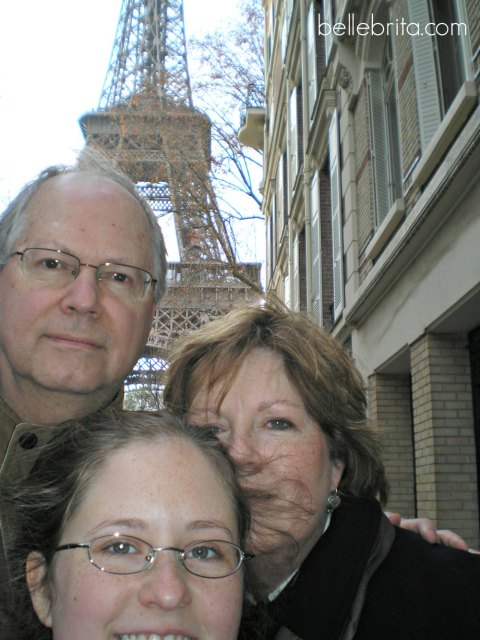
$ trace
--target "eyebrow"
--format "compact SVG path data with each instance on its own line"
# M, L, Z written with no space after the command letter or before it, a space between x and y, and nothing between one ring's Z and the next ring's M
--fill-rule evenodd
M101 522L89 531L89 535L93 535L97 533L100 529L107 527L119 528L126 527L124 528L136 529L142 531L146 529L147 527L146 523L142 520L130 518L128 519L110 520L106 520Z
M283 405L295 409L303 408L302 404L297 402L293 402L287 399L278 398L273 400L266 400L262 402L258 405L258 411L264 411L270 409L275 409L275 405ZM218 413L216 406L208 405L196 407L194 406L188 410L188 414L193 415L205 413L210 413L217 417Z
M293 402L287 399L278 398L273 400L267 400L261 403L258 407L262 410L269 409L278 405L285 405L289 407L296 408L302 407L302 404L297 402Z
M111 527L116 529L127 528L140 531L144 531L149 527L145 521L137 519L121 519L119 520L109 520L103 521L89 531L88 535L95 535L100 530L106 527ZM186 528L189 531L196 531L204 529L219 529L223 531L232 539L234 538L232 531L223 522L215 520L196 520L187 523Z
M136 265L131 265L131 261L127 258L120 256L114 257L109 257L105 259L101 259L104 261L100 264L111 263L122 264L129 266L134 266ZM61 243L59 245L54 247L44 247L54 250L59 250L65 253L78 257L75 251L70 249Z
M199 520L188 523L187 529L192 531L204 529L220 529L226 532L229 537L233 539L233 535L231 530L222 522L215 520Z

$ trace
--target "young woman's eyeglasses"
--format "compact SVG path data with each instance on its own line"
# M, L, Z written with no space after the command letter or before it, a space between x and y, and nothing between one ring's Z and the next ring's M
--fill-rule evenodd
M153 564L158 553L162 551L171 551L175 553L179 561L188 572L196 576L213 579L226 577L239 570L244 560L255 557L243 551L240 547L233 543L221 540L209 540L196 542L188 545L183 549L172 547L161 547L155 548L145 541L135 537L115 533L95 538L89 543L71 543L62 545L56 548L55 552L79 548L86 549L91 563L98 569L107 573L125 575L138 573L150 568Z
M20 263L22 271L27 278L34 282L61 287L66 285L73 281L78 275L82 266L96 269L96 281L112 295L133 300L138 300L144 298L147 292L149 285L153 285L157 282L149 272L138 267L119 263L107 262L99 266L83 263L76 256L59 250L40 248L29 248L14 252L8 257L18 255L21 259Z

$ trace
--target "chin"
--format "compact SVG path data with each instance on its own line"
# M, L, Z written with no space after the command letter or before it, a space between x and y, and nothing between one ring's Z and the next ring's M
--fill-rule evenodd
M113 385L107 385L105 379L100 377L97 379L87 376L83 376L68 380L57 375L53 376L42 377L36 381L38 386L50 391L68 394L89 395L102 392L106 394ZM121 382L117 385L120 386Z

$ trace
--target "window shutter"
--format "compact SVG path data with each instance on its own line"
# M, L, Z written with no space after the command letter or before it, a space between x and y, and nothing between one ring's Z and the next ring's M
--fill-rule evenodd
M273 227L274 223L275 209L273 205L267 222L266 245L266 253L267 263L266 267L267 273L267 280L271 279L273 275L274 256L273 253Z
M317 93L317 72L316 49L315 44L316 36L315 32L316 24L315 19L316 15L315 10L315 2L311 2L307 20L307 66L308 88L308 95L309 117L311 118L315 104Z
M295 86L290 94L289 109L289 133L290 177L290 191L292 194L295 181L298 171L298 142L297 119L297 89Z
M323 16L321 21L329 25L324 27L327 34L325 37L325 64L329 64L328 63L329 56L333 45L333 36L332 32L333 22L332 5L331 0L323 0Z
M389 161L389 203L390 207L396 199L402 197L402 163L400 143L399 123L396 96L394 96L388 101L387 108L387 123L388 137L387 142L390 146Z
M272 52L273 36L275 24L274 21L274 8L273 3L271 3L267 23L266 47L265 52L265 68L268 69L271 60Z
M412 35L411 39L413 54L413 62L419 118L421 147L423 152L431 140L441 121L441 108L438 91L438 82L433 48L434 38L426 36L418 36ZM424 32L425 24L431 21L429 14L427 0L407 0L410 23L419 23L419 31Z
M290 27L291 20L293 12L294 2L294 0L286 0L286 16L287 26Z
M282 22L282 25L280 38L282 57L282 61L285 61L286 52L287 46L287 42L288 30L287 23L286 14L284 14Z
M370 147L372 162L373 190L375 214L375 226L378 227L387 214L390 206L388 188L389 173L388 168L389 163L385 114L385 104L382 73L378 70L371 70L366 73L366 83L370 130Z
M279 246L285 223L285 196L284 192L285 188L285 177L283 167L284 162L282 154L279 159L277 171L277 178L276 182L277 192L277 213L276 238L275 236L276 244Z
M312 225L311 229L312 239L311 257L312 261L311 269L312 305L312 309L314 318L319 325L323 325L322 308L321 259L320 250L320 210L319 187L318 172L315 172L311 184L310 193L311 203Z
M299 265L299 236L298 232L295 232L293 243L293 294L292 307L294 311L299 311L300 307L299 282L300 282Z
M341 196L339 156L338 123L337 113L338 112L334 111L329 128L329 157L330 179L331 203L332 237L333 279L333 317L335 321L340 315L344 305L343 272L343 262L342 229L341 210L340 206Z
M285 304L288 308L292 308L290 306L291 301L290 298L290 277L288 273L284 276L284 298Z
M291 23L292 13L293 15L294 0L286 0L284 13L283 18L281 36L281 40L282 60L285 60L287 49L288 42Z

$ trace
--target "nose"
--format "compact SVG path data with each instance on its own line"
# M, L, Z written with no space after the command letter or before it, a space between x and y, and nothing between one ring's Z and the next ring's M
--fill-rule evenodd
M158 552L152 567L139 574L142 581L139 588L138 595L139 602L146 607L156 607L165 610L173 610L177 608L188 606L191 602L191 594L188 582L189 575L180 563L173 551Z
M259 448L259 444L251 433L246 430L239 430L237 431L232 431L226 442L224 443L232 460L238 465L243 465L258 462L260 458Z
M82 266L76 278L69 283L65 289L61 304L62 308L68 313L72 312L98 314L99 308L99 292L95 269L88 266Z

